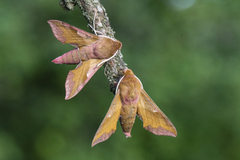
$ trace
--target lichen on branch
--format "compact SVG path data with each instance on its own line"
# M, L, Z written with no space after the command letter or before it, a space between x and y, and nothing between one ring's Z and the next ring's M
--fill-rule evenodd
M60 3L64 10L73 10L75 5L76 5L80 8L82 12L84 17L85 17L92 32L98 35L104 35L109 37L114 38L114 32L110 25L109 19L108 17L105 9L99 0L61 0ZM123 57L120 51L120 49L117 54L110 60L104 64L104 73L107 78L109 82L111 92L115 93L117 83L122 76L123 74L123 70L127 68L127 64L123 61Z

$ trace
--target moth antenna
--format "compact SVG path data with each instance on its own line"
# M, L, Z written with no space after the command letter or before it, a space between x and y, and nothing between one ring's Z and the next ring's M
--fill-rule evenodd
M95 35L97 35L97 33L101 34L102 36L103 33L99 31L95 30L95 24L93 23L94 26L91 26L89 23L88 25L94 32Z
M92 27L89 23L88 25L94 32L95 35L99 35L96 33L98 33L101 35L105 35L101 32L96 30L95 27L95 20L96 14L97 12L95 8L94 10L94 14L93 21L93 25Z

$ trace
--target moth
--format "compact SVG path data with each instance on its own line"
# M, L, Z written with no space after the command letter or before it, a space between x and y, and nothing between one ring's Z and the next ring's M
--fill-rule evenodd
M158 107L145 91L140 80L138 79L130 69L125 69L123 77L119 81L116 90L115 96L107 113L96 133L93 139L92 143L92 147L97 144L106 140L115 132L118 120L119 120L123 131L126 137L131 137L131 130L135 121L136 114L143 122L143 127L154 134L159 135L163 135L177 137L177 132L173 124L168 118Z
M66 93L65 100L69 99L75 96L85 85L91 78L95 73L104 63L112 58L116 55L117 51L121 49L122 43L115 39L102 35L95 35L82 30L76 27L70 25L64 22L57 20L49 20L48 22L52 29L54 35L58 40L64 44L69 43L76 48L56 58L52 62L56 64L78 64L74 70L69 71L65 84Z

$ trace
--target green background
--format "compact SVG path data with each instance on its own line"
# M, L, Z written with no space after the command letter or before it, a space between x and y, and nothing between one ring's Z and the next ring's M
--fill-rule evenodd
M101 0L107 11L112 27L116 32L115 37L123 43L122 53L127 64L142 81L144 88L159 107L171 119L178 132L177 138L154 135L144 129L138 117L132 130L132 138L126 139L118 122L117 130L108 140L91 148L91 142L109 107L114 96L109 90L108 82L101 68L77 96L70 100L64 100L65 94L64 84L68 71L76 67L72 65L58 65L51 63L53 59L72 49L71 45L63 45L53 35L47 20L54 19L61 20L89 32L88 25L77 6L74 11L66 12L58 5L59 1L39 0L35 1L29 0L22 1L12 0L1 0L0 5L0 146L0 160L123 160L154 160L158 159L167 160L235 160L240 159L240 53L240 10L240 1L210 0L125 0L118 1L108 0Z

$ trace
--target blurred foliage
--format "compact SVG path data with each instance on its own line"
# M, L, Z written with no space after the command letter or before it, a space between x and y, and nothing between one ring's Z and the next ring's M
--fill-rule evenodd
M132 138L126 139L119 125L117 131L106 141L92 148L90 147L92 139L108 109L113 97L103 73L103 67L96 74L76 97L68 101L64 100L65 93L64 84L68 71L76 66L64 65L55 65L50 61L73 48L69 45L62 45L53 35L47 21L51 19L61 20L85 30L89 31L85 20L78 8L73 11L66 12L59 6L58 1L40 0L10 1L2 0L0 4L0 33L1 37L0 44L0 160L75 160L79 159L96 160L118 160L123 159L130 160L134 159L143 160L149 159L180 160L233 160L240 159L239 149L240 145L240 56L239 52L240 26L240 14L239 9L240 1L210 0L164 0L160 1L152 0L125 0L119 1L101 0L106 9L112 26L116 32L115 36L123 43L122 51L125 61L128 65L142 81L145 89L152 98L171 120L178 130L178 136L174 138L154 135L142 128L142 122L137 118L132 131Z

